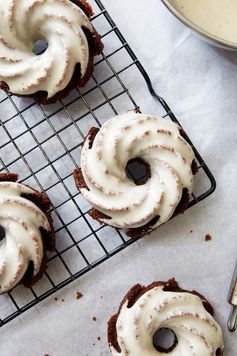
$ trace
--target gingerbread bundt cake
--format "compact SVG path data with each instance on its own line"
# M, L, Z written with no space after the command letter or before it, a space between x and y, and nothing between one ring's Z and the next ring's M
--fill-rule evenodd
M79 190L94 208L91 215L102 222L115 227L128 229L128 235L136 238L150 232L171 218L174 214L184 211L188 204L193 188L193 175L195 171L195 157L192 149L183 137L181 127L169 120L150 115L146 115L131 111L119 115L106 122L100 129L92 128L85 141L81 155L81 169L74 172L74 179ZM142 160L147 166L149 171L147 179L140 185L135 184L125 172L129 161L138 159Z
M47 262L46 257L46 250L53 251L55 248L55 237L50 212L51 204L46 195L38 192L29 187L22 184L16 183L18 176L15 174L0 174L0 294L8 291L21 282L27 287L31 287L43 274L45 270Z
M64 96L75 86L83 86L90 78L93 68L93 59L95 55L101 53L103 46L99 36L89 20L93 14L91 6L84 0L11 0L0 0L0 83L0 88L15 95L31 96L41 103L51 103ZM47 46L43 53L35 54L34 49L37 41L43 41Z
M136 284L126 295L121 304L117 314L111 317L108 323L108 340L111 352L115 356L154 356L166 354L184 356L222 356L224 348L221 329L217 322L213 318L213 309L204 297L195 291L188 291L181 289L175 280L172 279L166 282L155 282L146 287ZM166 349L162 344L161 333L157 341L155 337L159 332L169 330L174 335L173 342Z

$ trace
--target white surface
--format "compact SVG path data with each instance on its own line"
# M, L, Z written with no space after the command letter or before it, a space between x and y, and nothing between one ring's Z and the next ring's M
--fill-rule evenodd
M217 180L217 190L211 197L160 228L148 238L143 239L67 287L58 294L58 302L53 296L0 330L0 356L43 356L47 353L51 356L98 356L105 356L109 354L106 338L106 323L111 314L115 312L123 296L132 285L138 282L147 284L155 280L165 280L174 275L184 288L197 290L206 295L216 310L216 317L223 329L226 348L224 356L235 356L237 346L237 335L228 333L226 325L229 308L226 299L237 253L236 226L236 216L235 212L237 199L236 189L237 171L235 167L237 159L237 137L235 133L237 126L236 116L237 108L236 94L237 90L236 70L237 54L214 48L200 41L173 18L158 0L144 0L104 0L104 3L135 52L148 71L159 93L167 100L212 170ZM151 99L145 107L153 112L157 106ZM209 232L213 237L212 241L206 243L204 237ZM76 301L76 291L82 292L84 297ZM91 319L96 315L97 321ZM102 341L96 340L99 335Z

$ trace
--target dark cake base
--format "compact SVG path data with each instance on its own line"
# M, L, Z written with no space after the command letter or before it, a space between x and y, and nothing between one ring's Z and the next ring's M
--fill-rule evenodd
M92 33L86 28L82 28L87 38L89 47L89 61L86 73L82 78L81 75L80 64L76 64L73 75L70 81L64 89L58 92L51 98L47 98L48 95L46 91L39 91L33 94L27 95L20 95L11 93L9 86L4 81L0 81L0 89L10 94L22 97L29 98L33 98L37 102L44 105L54 103L58 100L63 98L67 96L70 91L77 86L82 87L85 85L90 78L92 74L94 66L93 65L93 61L95 56L101 54L103 48L103 44L101 40L99 35L96 30ZM93 15L93 11L91 5L85 0L69 0L76 5L80 7L90 20Z
M154 230L153 226L156 224L159 219L159 216L155 216L150 222L143 226L136 228L131 228L126 230L126 235L134 239L138 239L146 235L150 234ZM174 212L173 217L184 212L188 207L190 199L187 189L183 189L183 190L181 199ZM81 169L75 169L73 175L76 186L79 191L82 187L88 189L82 174ZM110 220L110 217L106 215L94 208L88 213L92 218L100 222L102 222L99 220L105 218ZM93 127L88 131L87 137L89 140L89 148L91 148L94 140L96 136L99 131L99 128ZM192 163L192 173L195 174L197 173L197 164L195 160ZM180 134L182 135L183 131L181 129Z
M146 287L139 284L137 284L130 289L123 299L116 314L112 316L108 322L108 333L107 333L109 345L113 346L117 352L122 352L117 341L117 337L116 324L122 307L125 302L128 301L128 308L132 307L140 297L148 291L156 287L164 286L164 291L190 293L198 296L201 298L204 308L212 315L215 313L210 303L206 299L205 297L200 294L196 291L190 291L180 288L180 287L174 278L165 282L161 281L154 282ZM216 356L222 356L221 350L217 350ZM167 352L171 351L168 350Z
M47 231L42 228L40 229L42 237L44 250L44 255L41 264L40 271L34 277L34 269L33 262L30 262L29 266L24 276L21 281L21 282L25 287L29 288L33 285L40 279L41 279L47 267L47 262L46 251L51 251L51 252L55 250L55 234L51 215L50 211L51 207L51 203L49 199L45 194L41 193L30 187L36 193L32 194L23 196L27 199L34 203L46 216L49 222L51 228L50 231ZM18 179L18 175L13 173L0 173L0 182L7 182L5 181L16 182Z

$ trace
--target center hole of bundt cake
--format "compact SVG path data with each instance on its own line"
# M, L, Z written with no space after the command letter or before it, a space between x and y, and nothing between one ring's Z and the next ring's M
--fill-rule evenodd
M153 336L153 344L156 350L163 353L168 353L172 351L175 347L177 344L177 338L173 330L166 328L161 328L157 330Z
M216 356L221 356L222 355L222 351L219 347L216 351Z
M47 50L48 46L48 42L44 40L36 40L34 43L33 53L37 54L35 55L40 55L44 53Z
M148 180L151 176L150 168L149 164L142 159L140 158L136 158L128 161L125 171L128 178L132 180L136 185L144 185Z
M0 224L0 241L4 239L5 237L5 230Z

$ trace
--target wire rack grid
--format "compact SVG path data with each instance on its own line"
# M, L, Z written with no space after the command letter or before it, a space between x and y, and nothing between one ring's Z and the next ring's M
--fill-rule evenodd
M0 172L18 172L22 183L30 185L46 193L53 203L52 214L56 232L57 250L48 256L48 268L43 278L32 289L26 289L19 285L12 291L0 296L0 326L4 325L52 294L114 255L134 242L121 231L100 224L92 219L88 214L91 208L76 189L72 176L73 170L80 166L80 152L86 134L91 126L100 127L105 121L119 112L130 109L139 109L133 96L127 88L126 79L131 76L144 77L149 90L152 95L158 101L161 115L178 123L176 118L166 103L154 90L147 74L106 10L100 0L93 0L92 4L94 8L95 14L92 20L94 25L101 34L105 47L103 54L96 59L95 70L91 80L84 89L74 89L66 98L54 104L46 106L39 105L30 99L23 99L0 92ZM194 194L189 206L195 205L214 191L215 187L215 181L210 171L192 143L186 135L187 140L194 149L198 163L198 172L196 180L200 191Z

